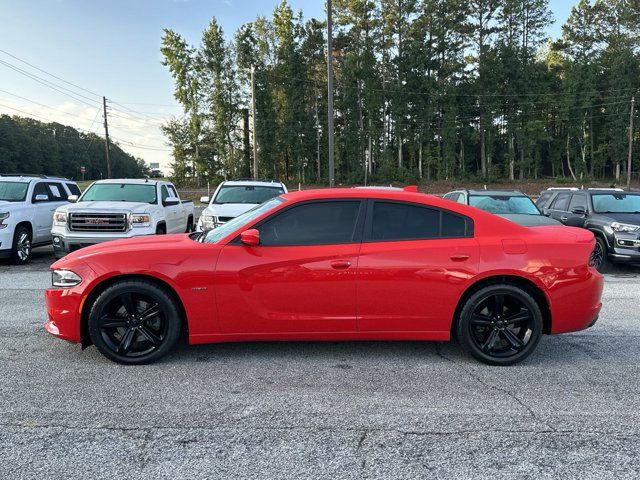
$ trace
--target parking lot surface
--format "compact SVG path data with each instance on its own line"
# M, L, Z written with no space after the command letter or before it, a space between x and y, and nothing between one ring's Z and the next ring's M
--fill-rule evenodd
M0 263L0 478L253 478L257 479L306 478L519 478L640 478L640 271L625 269L607 276L601 318L591 330L567 335L543 338L536 352L523 364L506 368L484 366L463 355L455 343L390 342L225 344L193 347L184 346L160 364L128 368L108 362L92 347L86 350L51 337L41 328L46 318L42 291L50 285L49 265L54 261L50 249L36 249L33 262L23 268Z

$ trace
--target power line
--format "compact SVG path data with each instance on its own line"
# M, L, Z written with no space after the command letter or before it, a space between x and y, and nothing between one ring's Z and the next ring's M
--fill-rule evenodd
M42 103L13 93L6 90L0 89L0 93L1 92L32 103L48 109L54 111L70 116L83 120L90 121L89 119L67 112L58 109ZM94 119L92 123L96 120Z
M83 91L98 97L102 96L78 85L63 79L53 74L22 59L0 48L0 52L1 52L39 71L70 85Z
M95 108L96 102L90 98L72 91L66 88L56 84L34 74L28 72L7 62L0 60L0 64L1 64L43 85L56 91L72 98L75 100ZM82 97L88 99L91 103L90 103L77 97Z
M139 144L129 141L113 136L110 137L113 138L113 139L126 144L133 147L138 148L156 151L160 151L169 152L173 151L172 149L149 146Z

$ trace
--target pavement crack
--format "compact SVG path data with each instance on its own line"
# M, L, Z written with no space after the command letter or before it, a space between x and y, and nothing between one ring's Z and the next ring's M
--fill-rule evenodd
M363 446L366 440L368 434L368 430L364 429L362 432L358 441L356 451L356 458L360 459L359 465L360 473L363 476L366 466L366 456L363 450Z
M516 402L520 406L525 409L534 420L547 427L552 432L557 432L557 429L544 420L540 418L530 406L522 400L514 393L505 388L492 384L486 381L471 368L469 368L450 358L443 354L440 349L441 343L436 343L436 352L438 356L454 364L460 368L474 380L488 389L499 392L507 396Z

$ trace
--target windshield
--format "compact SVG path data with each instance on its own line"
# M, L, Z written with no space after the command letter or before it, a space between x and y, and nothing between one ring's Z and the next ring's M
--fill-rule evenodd
M0 201L21 202L25 200L28 188L28 182L8 182L0 182Z
M135 202L148 203L152 204L156 203L156 186L153 184L134 184L105 183L101 184L94 184L85 192L79 201L112 201Z
M473 195L469 197L470 205L495 214L513 214L542 215L531 199L525 196L486 195Z
M640 195L636 194L616 193L609 193L607 194L592 194L592 200L595 213L640 213Z
M222 225L207 232L203 242L210 243L216 243L237 229L247 224L264 213L274 208L285 200L277 196L261 204L238 216Z
M222 186L211 203L216 204L224 204L228 203L241 204L260 204L285 192L281 187L272 186L250 186Z

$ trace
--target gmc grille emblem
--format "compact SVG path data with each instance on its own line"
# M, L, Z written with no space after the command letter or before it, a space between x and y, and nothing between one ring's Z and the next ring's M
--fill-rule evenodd
M107 224L108 222L107 220L100 218L86 218L85 221L87 223L96 225Z

